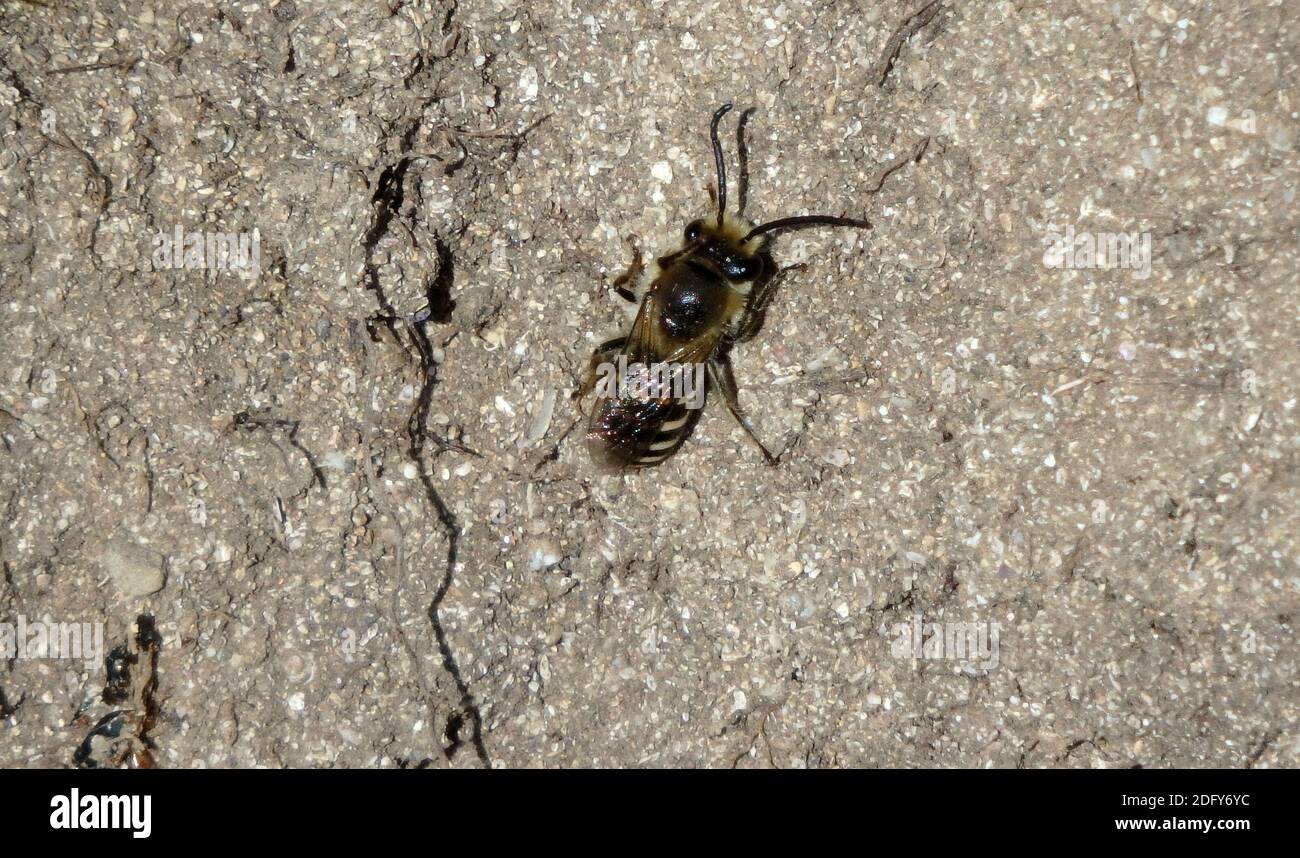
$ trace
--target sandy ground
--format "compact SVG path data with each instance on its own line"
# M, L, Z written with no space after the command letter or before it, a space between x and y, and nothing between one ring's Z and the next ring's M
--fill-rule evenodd
M160 766L1294 766L1300 754L1295 626L1299 604L1297 121L1300 2L948 2L904 43L880 85L889 38L924 2L365 2L22 2L0 7L0 562L0 622L102 623L106 648L123 643L137 614L153 614L161 637L154 714L133 719ZM569 399L594 345L624 324L608 287L629 261L628 234L652 253L675 248L685 222L709 211L708 116L726 99L737 103L724 136L735 174L738 109L755 107L746 124L749 218L829 211L870 217L874 231L806 230L776 238L775 257L808 266L785 284L759 337L734 352L742 399L782 464L768 468L716 401L685 448L661 467L628 476L598 476L582 444L582 416ZM104 666L16 652L0 662L0 765L66 766L106 705ZM156 234L259 231L258 274L160 265ZM1146 236L1150 265L1054 252L1049 237L1068 228L1085 237ZM935 630L982 629L987 653L913 648ZM882 173L929 138L920 161Z

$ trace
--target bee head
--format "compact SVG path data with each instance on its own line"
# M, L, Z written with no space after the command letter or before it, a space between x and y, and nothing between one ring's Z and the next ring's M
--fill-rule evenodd
M745 239L745 226L727 219L720 228L713 223L698 219L690 222L685 228L684 235L686 246L692 255L708 259L730 280L734 282L755 280L764 270L764 261L761 255L761 242Z

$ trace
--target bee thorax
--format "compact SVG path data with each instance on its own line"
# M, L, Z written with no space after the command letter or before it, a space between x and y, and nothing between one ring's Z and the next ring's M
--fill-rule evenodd
M731 290L721 275L704 266L688 264L677 265L667 273L660 298L662 309L660 323L666 335L678 340L691 339L710 329L723 323L733 309L729 294Z

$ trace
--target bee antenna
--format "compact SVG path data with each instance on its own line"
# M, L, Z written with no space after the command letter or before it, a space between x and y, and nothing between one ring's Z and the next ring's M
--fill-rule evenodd
M810 215L789 217L776 220L757 226L746 235L744 241L762 234L783 229L819 225L850 227L865 229L872 229L872 224L868 221L843 217L822 215Z
M710 133L714 156L718 183L718 215L717 222L720 230L723 225L726 207L727 188L724 158L718 135L718 125L723 116L732 109L733 105L725 102L714 114L711 122Z

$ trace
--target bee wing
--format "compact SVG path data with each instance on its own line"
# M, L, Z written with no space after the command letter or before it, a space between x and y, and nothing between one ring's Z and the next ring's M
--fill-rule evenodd
M649 363L659 359L662 338L657 330L654 320L657 316L653 294L647 294L642 302L627 338L624 350L628 363L642 362Z
M643 301L622 350L628 366L638 364L647 369L670 363L671 378L654 373L654 384L669 386L644 389L635 395L604 394L608 399L593 412L587 435L587 443L593 459L602 470L612 471L653 465L671 456L686 438L698 417L706 386L704 366L713 356L721 336L720 329L680 344L664 334L660 325L661 305L654 294L648 294ZM699 381L690 386L691 374ZM644 381L652 376L639 374Z

